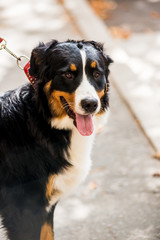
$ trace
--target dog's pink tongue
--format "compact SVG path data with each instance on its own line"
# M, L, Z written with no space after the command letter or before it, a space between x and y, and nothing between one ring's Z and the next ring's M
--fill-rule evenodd
M91 113L90 115L84 115L76 114L76 122L77 128L79 132L82 136L90 136L93 132L94 129L92 117Z

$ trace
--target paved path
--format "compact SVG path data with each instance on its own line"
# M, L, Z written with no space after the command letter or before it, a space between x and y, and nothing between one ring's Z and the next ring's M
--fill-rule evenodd
M151 175L160 171L160 163L152 158L153 151L151 147L122 101L112 86L111 91L111 114L107 125L104 130L103 134L97 136L93 153L93 168L86 181L77 191L77 192L58 205L56 211L56 240L67 240L71 239L84 240L156 240L160 239L160 182L159 178L155 178Z
M156 150L160 152L160 23L160 2L158 1L135 0L130 2L125 0L118 1L114 0L117 2L117 8L112 11L112 16L110 20L106 21L107 26L118 26L126 28L130 31L131 35L128 39L116 39L116 46L112 53L116 63L115 65L114 78L117 86L121 93L127 101L141 123L143 128L150 139ZM119 82L119 77L121 74L121 79Z
M139 126L113 86L111 88L111 100L110 104L111 112L108 123L105 127L103 133L98 135L96 141L93 153L93 168L85 183L80 186L77 191L57 206L55 217L55 226L56 240L132 240L160 240L160 181L158 177L153 177L154 174L160 172L160 163L150 156L154 153L153 149L139 127ZM96 19L93 13L84 0L71 0L65 1L65 7L55 0L42 2L29 0L25 3L17 0L13 0L12 7L8 0L0 2L0 32L8 41L8 46L18 54L24 53L30 56L31 49L40 41L47 41L52 38L56 38L62 40L69 38L92 38L106 43L106 49L112 52L112 46L113 42L108 33L103 27L100 20ZM23 73L16 67L14 59L5 52L0 52L0 91L10 89L19 85L27 80ZM101 30L100 34L92 36ZM75 10L75 3L79 5ZM73 14L68 16L68 11ZM76 22L73 21L76 16Z

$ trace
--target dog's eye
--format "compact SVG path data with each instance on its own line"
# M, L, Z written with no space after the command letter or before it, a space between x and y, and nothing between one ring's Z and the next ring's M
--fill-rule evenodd
M100 77L101 75L102 74L98 71L94 71L93 74L93 76L95 79Z
M73 80L74 76L72 73L68 72L67 72L62 75L68 80Z

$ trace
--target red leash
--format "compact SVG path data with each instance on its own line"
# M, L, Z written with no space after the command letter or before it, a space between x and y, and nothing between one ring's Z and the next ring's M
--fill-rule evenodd
M0 50L4 49L10 54L17 59L17 65L20 69L24 71L32 86L34 87L34 86L36 79L37 78L32 77L29 73L30 66L30 62L29 60L23 68L20 64L20 60L21 62L23 57L24 58L27 60L28 60L30 59L26 56L25 55L18 57L10 50L8 49L6 45L7 45L7 44L6 40L0 37Z

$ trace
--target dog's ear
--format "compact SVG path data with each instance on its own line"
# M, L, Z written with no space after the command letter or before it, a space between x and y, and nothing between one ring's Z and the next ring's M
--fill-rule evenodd
M113 60L109 57L111 56L109 56L103 52L102 55L104 59L105 63L105 64L107 67L108 69L108 67L112 62L113 64Z
M113 64L113 61L109 56L104 53L104 48L102 43L93 41L90 41L90 45L91 43L94 47L95 48L100 52L101 52L102 55L104 59L106 67L108 68L108 67L112 62Z
M44 43L40 43L39 46L33 49L31 54L30 63L30 67L29 71L30 75L37 78L39 74L39 69L44 59L44 55L46 50L46 47Z
M33 49L31 54L30 63L30 67L29 71L30 75L36 78L37 78L41 77L43 73L47 67L46 64L47 64L46 59L47 54L48 50L52 49L56 44L57 42L56 40L52 40L52 41L46 44L42 43L39 44L39 46Z

